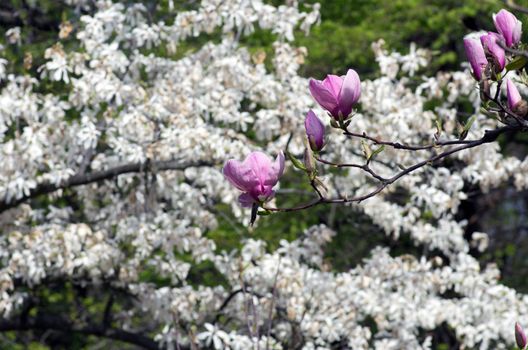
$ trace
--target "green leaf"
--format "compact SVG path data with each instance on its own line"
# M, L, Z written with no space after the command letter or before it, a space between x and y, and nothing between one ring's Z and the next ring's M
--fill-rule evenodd
M461 125L460 128L460 133L459 140L464 140L467 136L470 129L472 125L476 119L476 114L469 119L463 127Z
M523 68L528 62L528 58L527 58L524 56L518 56L511 62L507 65L506 64L506 69L510 71L513 70L519 70Z
M381 145L381 146L373 151L369 159L367 160L371 160L374 159L375 156L383 151L385 147L385 145Z
M296 168L301 170L306 171L306 168L303 163L294 157L290 152L286 152L287 155L290 160L294 166Z
M464 127L463 132L468 132L470 129L475 120L476 120L477 116L475 115L471 117L467 122Z
M368 160L370 159L372 155L372 151L370 147L366 141L365 140L361 140L362 149L366 159Z

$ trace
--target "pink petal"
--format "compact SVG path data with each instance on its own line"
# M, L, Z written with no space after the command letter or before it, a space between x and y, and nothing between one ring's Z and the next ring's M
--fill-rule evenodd
M285 159L284 155L282 151L280 151L277 156L274 163L272 165L271 171L269 177L265 183L265 185L268 185L272 187L277 183L279 179L282 175L284 171L285 165Z
M236 160L228 160L225 165L223 169L223 173L226 179L233 185L238 189L245 192L252 190L255 186L259 184L259 180L255 173L254 173L253 169L240 162Z
M270 176L272 172L272 162L270 158L264 153L259 151L256 151L251 153L244 161L243 164L252 169L258 179L258 183L263 186Z
M336 97L340 95L339 94L343 84L343 78L340 77L335 75L327 75L327 76L323 81L322 83L326 88L329 91Z
M251 208L252 206L256 201L249 193L243 193L238 197L239 203L240 203L242 207Z
M356 71L352 69L349 69L343 81L343 84L339 95L338 100L339 107L344 116L348 116L351 113L353 105L358 102L361 94L361 88L360 79Z
M314 79L310 79L309 86L310 91L313 97L321 106L332 114L337 110L338 103L337 100L337 94L333 94L333 92L328 89L322 82Z
M483 48L480 40L471 38L464 39L464 44L466 55L471 66L476 79L479 81L482 79L482 73L487 64L487 59Z

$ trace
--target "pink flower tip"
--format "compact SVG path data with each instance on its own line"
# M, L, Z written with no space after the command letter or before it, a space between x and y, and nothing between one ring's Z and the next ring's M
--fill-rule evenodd
M517 345L520 349L525 349L525 348L527 344L527 338L525 333L523 329L519 323L517 321L515 324L515 338Z
M518 103L522 101L522 98L515 84L509 79L507 79L507 101L509 109L512 110L516 107Z

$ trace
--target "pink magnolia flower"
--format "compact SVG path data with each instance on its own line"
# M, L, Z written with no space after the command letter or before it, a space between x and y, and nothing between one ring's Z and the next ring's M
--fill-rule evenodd
M353 69L349 69L346 76L329 75L322 81L310 79L309 85L310 91L315 100L335 118L346 118L351 114L353 105L357 103L361 94L361 88L359 76Z
M480 37L481 43L486 53L488 53L493 59L496 68L497 66L501 72L504 69L506 62L505 52L503 48L498 45L497 41L501 38L498 33L489 32L489 33Z
M274 196L274 192L272 188L276 185L284 170L284 164L285 160L282 151L278 154L274 162L265 154L261 152L256 151L249 154L243 162L232 159L227 161L223 169L223 173L226 179L234 186L238 189L243 192L239 197L240 204L244 207L251 207L255 203L261 203L270 199Z
M522 24L513 14L506 10L502 8L498 13L493 15L494 24L498 32L504 37L505 43L509 48L514 45L520 41L522 32Z
M325 129L324 125L321 121L311 109L306 115L305 124L305 128L309 143L311 149L315 152L320 151L324 146L324 139Z
M464 38L464 44L466 55L471 66L475 77L479 82L482 78L482 74L488 62L485 54L484 49L481 43L478 39L472 38Z
M518 103L522 101L522 98L515 84L509 79L507 79L507 99L508 107L513 111L518 104Z
M517 321L515 324L515 337L517 345L520 349L525 349L525 348L527 344L527 337L523 329L519 323Z

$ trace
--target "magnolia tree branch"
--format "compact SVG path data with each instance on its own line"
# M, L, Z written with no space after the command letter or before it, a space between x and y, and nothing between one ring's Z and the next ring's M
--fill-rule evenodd
M320 158L315 158L322 163L338 167L353 167L361 169L365 171L381 183L373 190L363 195L350 198L346 197L342 198L327 198L323 196L317 191L319 198L309 203L294 207L284 208L263 206L264 209L270 212L289 212L307 209L322 204L331 204L342 203L361 202L376 195L381 192L387 187L406 175L411 173L425 166L433 163L458 152L469 149L488 143L494 142L500 135L510 131L519 131L523 129L522 125L514 126L507 125L493 130L486 130L484 136L480 139L469 141L460 141L460 143L453 141L448 141L443 145L458 145L458 147L452 148L406 168L389 178L382 177L376 173L368 166L368 161L365 165L355 164L340 164L327 161ZM353 134L344 129L345 134L354 137L366 138L364 134ZM394 143L386 142L383 144L398 145L394 148L403 147L404 150L406 146ZM367 138L374 142L384 142L371 138ZM427 148L418 148L421 149L427 149L432 147L427 146Z
M270 207L266 204L273 196L272 188L277 184L283 172L285 158L280 154L274 162L260 152L253 152L242 162L235 160L227 161L224 168L224 176L243 193L239 199L242 206L252 208L250 222L251 226L258 215L267 215L273 212L288 212L306 209L321 204L360 202L378 194L404 176L453 154L495 141L502 134L508 132L524 132L528 130L528 101L523 100L514 82L505 78L508 72L524 70L528 65L528 51L516 50L520 47L521 23L508 10L500 10L493 19L499 33L489 33L478 38L468 37L464 39L464 46L472 71L472 75L479 87L482 106L486 114L497 120L504 126L491 130L485 130L481 139L465 140L477 116L476 114L463 123L458 123L458 139L439 140L442 128L438 121L432 143L421 145L414 145L380 139L363 132L356 132L348 130L361 95L361 81L356 71L350 68L344 76L329 75L323 80L310 79L309 84L310 93L316 102L326 111L330 118L330 126L341 131L347 139L360 139L366 161L362 164L353 163L347 164L339 163L324 159L319 156L326 144L326 127L313 110L308 111L304 121L306 145L302 162L290 153L286 152L294 167L305 172L318 198L308 203L288 208ZM328 198L326 186L318 177L318 169L316 162L338 168L356 168L368 174L378 184L374 188L353 197L344 196L338 192L337 198ZM389 177L381 176L370 166L370 162L377 162L376 156L384 150L385 146L409 152L420 152L420 158L427 158L407 167L396 164L402 170ZM506 85L506 100L501 97L503 81ZM371 144L381 146L371 150ZM508 1L509 6L515 5L513 1ZM496 87L492 97L491 87Z
M166 161L153 161L130 163L103 170L86 173L77 174L58 184L47 182L42 182L21 197L10 201L4 200L0 201L0 212L10 209L33 198L60 190L102 181L111 179L123 174L132 173L138 173L146 171L152 171L183 170L190 167L214 166L214 162L198 161L192 161L168 160Z
M389 146L395 149L406 150L410 151L425 150L432 149L441 146L457 145L464 144L468 144L472 142L468 140L460 140L438 141L431 144L423 145L408 145L397 142L393 142L381 140L371 136L369 136L365 133L356 133L345 130L344 133L347 137L353 137L365 139L371 141L377 145L384 145Z

